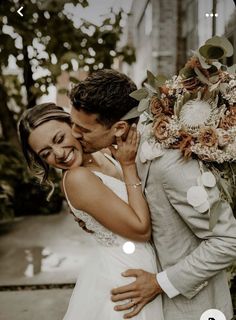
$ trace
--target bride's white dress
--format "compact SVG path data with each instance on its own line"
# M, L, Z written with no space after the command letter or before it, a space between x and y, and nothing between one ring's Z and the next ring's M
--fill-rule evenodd
M128 254L123 251L123 245L129 240L115 234L105 228L92 217L86 213L76 209L68 202L71 209L75 216L86 222L86 227L95 232L92 234L88 234L88 237L92 237L95 245L91 247L89 256L82 268L78 272L78 279L70 300L69 307L63 320L121 320L127 311L118 312L114 310L115 303L111 301L111 289L132 282L134 278L126 278L121 276L121 273L128 269L142 269L153 273L157 273L154 250L149 243L133 242L135 246L135 250L132 254ZM132 319L139 320L163 320L161 295L144 307L140 313ZM127 202L128 200L126 188L124 182L100 172L94 172L102 181L108 187L122 199Z

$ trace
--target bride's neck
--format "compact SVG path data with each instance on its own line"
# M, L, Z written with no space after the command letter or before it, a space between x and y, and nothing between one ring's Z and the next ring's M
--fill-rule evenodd
M97 167L95 168L99 167L99 164L97 160L97 154L99 152L95 152L97 153L86 154L83 155L83 164L81 164L85 167Z

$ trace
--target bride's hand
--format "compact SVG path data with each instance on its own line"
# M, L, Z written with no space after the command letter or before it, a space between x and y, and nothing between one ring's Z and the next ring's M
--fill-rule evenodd
M140 137L136 124L132 124L132 125L129 130L127 137L125 141L122 140L121 137L117 137L117 149L113 147L109 147L113 155L116 159L116 160L120 162L121 166L129 166L135 164L135 160L139 143Z

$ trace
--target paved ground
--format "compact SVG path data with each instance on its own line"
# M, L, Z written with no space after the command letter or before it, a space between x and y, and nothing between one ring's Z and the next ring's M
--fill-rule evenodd
M66 289L61 290L59 289L54 289L50 290L25 291L17 292L0 292L0 319L4 320L62 320L66 310L72 290Z
M88 244L87 234L79 228L78 224L74 221L73 217L64 210L61 214L46 216L37 216L27 217L15 223L7 229L0 228L0 320L39 320L44 319L57 320L61 320L66 310L72 289L60 289L60 284L74 284L76 280L79 268L83 262L86 256L86 249ZM55 285L53 289L43 290L29 290L31 286L48 287L51 284ZM27 285L26 290L16 291L10 291L13 285L23 288Z

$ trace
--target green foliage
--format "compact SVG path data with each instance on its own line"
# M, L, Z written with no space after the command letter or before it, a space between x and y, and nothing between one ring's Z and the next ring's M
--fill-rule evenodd
M229 57L233 55L233 47L229 40L228 39L224 37L214 36L206 41L204 45L199 48L199 53L205 58L210 60L215 59L221 59L225 57Z
M120 57L128 63L132 63L135 59L134 50L129 46L125 46L119 50L116 50L116 45L119 40L122 32L121 21L125 14L122 10L117 14L111 11L108 17L99 26L83 20L80 26L74 26L72 14L65 10L65 5L84 8L89 5L87 0L73 1L75 0L45 1L24 0L20 2L13 0L0 2L0 35L1 39L0 48L0 67L2 69L8 65L8 59L9 55L13 56L18 67L23 70L24 82L27 92L27 101L30 102L31 96L38 98L48 92L48 86L57 82L57 77L61 74L62 70L73 71L73 60L77 62L80 68L86 67L89 72L93 71L100 68L110 68L113 62L115 57ZM40 77L32 77L33 73L38 70L42 70L45 75ZM16 12L19 6L23 6L23 20Z
M42 188L36 180L29 175L24 161L18 150L6 142L0 141L0 200L0 220L10 219L16 216L38 214L47 214L61 211L62 197L59 186L59 179L58 175L54 170L52 173L55 183L55 191L50 202L46 201L48 190Z

